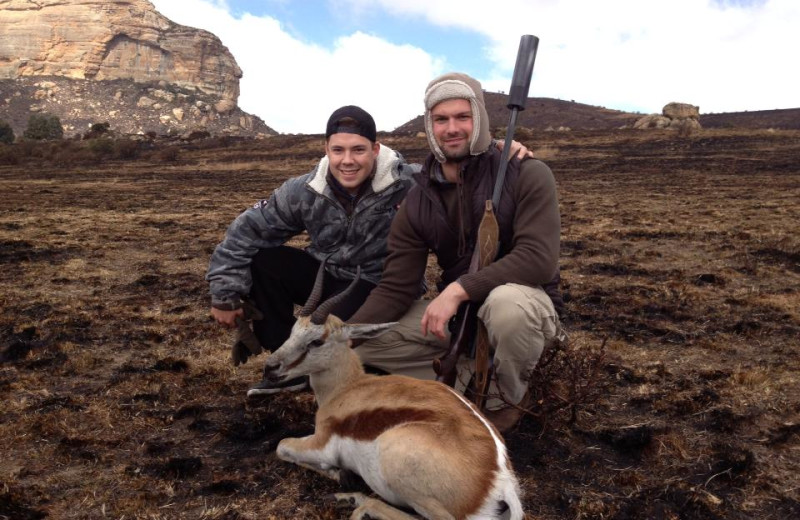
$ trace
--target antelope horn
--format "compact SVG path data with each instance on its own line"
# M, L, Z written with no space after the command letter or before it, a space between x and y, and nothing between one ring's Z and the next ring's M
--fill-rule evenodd
M325 265L330 255L324 257L319 267L313 288L309 297L303 308L299 311L299 316L304 317L310 316L314 311L319 303L322 293L325 268Z
M311 322L317 325L324 323L334 307L336 305L350 294L354 289L360 278L361 272L361 267L357 266L355 277L348 287L343 291L330 298L323 303L315 310L311 316Z

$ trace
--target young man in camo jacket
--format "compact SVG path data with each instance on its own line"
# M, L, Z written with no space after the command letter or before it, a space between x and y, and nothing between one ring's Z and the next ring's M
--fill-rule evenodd
M267 199L261 201L239 215L230 226L223 241L215 248L206 277L212 297L211 315L223 326L233 329L239 320L250 318L244 311L255 307L254 313L262 316L252 322L257 343L239 341L234 345L233 360L236 365L263 349L275 351L289 335L295 320L293 313L294 304L303 304L310 294L316 273L323 258L327 257L323 298L341 290L354 279L357 266L361 265L361 278L350 298L342 302L334 311L342 319L348 319L379 281L386 252L386 239L392 219L410 186L410 176L421 167L407 164L399 153L377 142L375 121L367 112L357 106L344 106L333 112L326 126L325 155L311 172L288 180ZM274 385L264 382L257 386L265 393L304 388L305 378ZM310 235L310 245L303 250L284 245L288 240L305 231Z

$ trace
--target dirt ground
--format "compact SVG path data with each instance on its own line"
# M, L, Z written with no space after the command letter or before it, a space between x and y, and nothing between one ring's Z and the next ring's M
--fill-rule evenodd
M533 134L525 141L556 173L562 214L562 276L572 342L564 365L576 370L550 370L546 396L506 439L525 494L524 506L532 519L727 519L800 517L800 140L800 131L705 131L686 136L656 132L620 131ZM281 437L310 434L315 405L309 393L248 400L244 392L259 378L264 356L235 369L229 362L230 334L211 323L204 275L210 253L235 215L291 176L307 171L321 155L321 138L280 136L260 141L214 140L182 144L143 145L133 158L93 160L89 152L71 155L68 143L44 153L30 148L0 167L0 519L70 518L339 519L350 515L325 498L339 488L329 480L275 459L274 449ZM424 138L387 136L383 140L417 162L427 153ZM569 405L556 411L554 396L565 397Z

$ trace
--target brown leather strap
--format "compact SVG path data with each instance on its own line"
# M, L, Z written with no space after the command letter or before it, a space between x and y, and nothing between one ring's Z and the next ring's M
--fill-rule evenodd
M476 246L478 250L478 269L484 268L493 262L497 254L499 246L499 226L493 210L492 200L487 200L485 206L484 213L478 229L478 240ZM488 385L489 367L489 353L490 347L487 330L482 322L478 319L477 328L475 358L476 362L474 402L478 408L482 409Z

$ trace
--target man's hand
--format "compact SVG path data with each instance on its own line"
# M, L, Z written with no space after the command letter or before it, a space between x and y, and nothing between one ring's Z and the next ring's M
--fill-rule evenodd
M211 314L218 323L222 326L229 329L237 327L236 320L237 317L243 317L245 311L241 308L232 311L222 310L212 307L211 310Z
M446 338L446 329L450 320L456 313L461 302L468 300L469 296L463 288L458 282L453 282L448 285L427 307L421 322L421 331L424 337L429 331L441 339Z
M520 160L521 160L527 157L534 158L534 153L522 144L522 143L512 139L511 147L509 153L509 160L515 156ZM503 150L505 144L505 140L497 140L497 149L501 151Z

